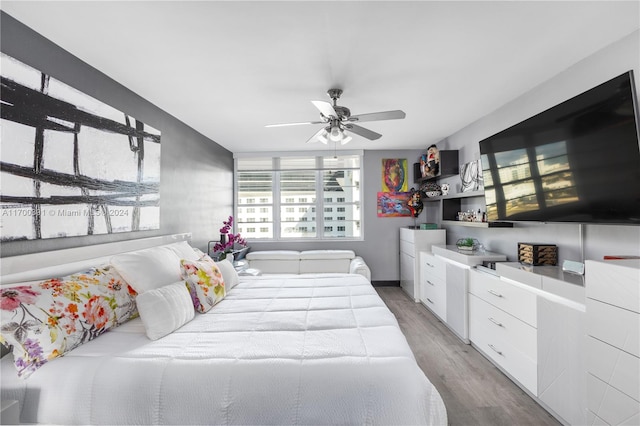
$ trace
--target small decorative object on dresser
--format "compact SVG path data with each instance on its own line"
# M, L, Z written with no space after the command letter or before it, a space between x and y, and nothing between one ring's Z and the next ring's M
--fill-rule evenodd
M479 244L478 240L471 238L462 238L457 240L456 245L459 250L471 251L475 250L478 246Z
M449 193L450 185L446 183L443 183L440 187L442 194L443 195L447 195Z

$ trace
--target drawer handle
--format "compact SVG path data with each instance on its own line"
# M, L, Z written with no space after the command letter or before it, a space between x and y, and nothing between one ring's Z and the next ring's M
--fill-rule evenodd
M498 297L502 298L503 296L502 294L498 293L493 290L488 290L489 293L497 297Z
M426 281L427 283L433 286L435 285L431 282L432 281L427 280Z
M503 353L496 348L496 347L491 344L488 344L489 347L497 353L502 356L503 356Z
M433 265L428 262L426 262L426 265L433 268L435 266Z
M434 304L434 303L431 299L427 298L427 301L432 304Z
M493 318L491 317L490 317L487 319L496 325L502 327L504 327L504 325Z

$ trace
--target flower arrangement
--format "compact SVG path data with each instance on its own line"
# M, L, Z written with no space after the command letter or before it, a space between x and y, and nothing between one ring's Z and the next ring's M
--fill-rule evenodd
M239 233L235 234L231 233L233 225L233 217L230 215L227 221L223 221L223 227L219 229L220 235L220 241L214 245L213 250L217 255L218 261L226 258L227 254L233 252L237 246L246 247L247 244L245 239L241 237Z

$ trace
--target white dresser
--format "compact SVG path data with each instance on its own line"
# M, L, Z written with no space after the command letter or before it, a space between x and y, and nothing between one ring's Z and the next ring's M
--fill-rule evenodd
M466 343L469 343L468 334L468 275L471 268L485 261L503 261L507 259L505 255L482 250L472 251L459 251L455 245L436 245L432 247L434 257L421 266L425 276L422 280L426 289L433 290L434 299L427 299L421 296L422 303L437 314L452 331ZM434 267L430 267L432 263Z
M588 424L629 425L640 425L640 260L626 260L592 261L588 260L585 266L587 306L587 386Z
M548 410L565 424L576 425L587 425L586 416L586 363L585 290L583 277L564 273L559 267L522 265L516 262L497 263L496 271L492 273L471 269L470 274L469 299L469 337L473 345L497 366L534 397Z
M425 230L402 228L400 230L400 284L404 291L416 302L420 302L420 276L419 253L422 251L430 252L433 244L446 244L446 230L442 229Z

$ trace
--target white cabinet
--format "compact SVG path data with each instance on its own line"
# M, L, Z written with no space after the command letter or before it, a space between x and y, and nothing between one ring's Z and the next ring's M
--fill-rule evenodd
M535 294L527 290L502 281L499 277L472 269L469 273L469 337L471 342L512 377L535 395L538 387L537 378L537 321L536 312L537 298Z
M443 302L445 306L441 308L442 318L447 326L460 338L466 343L469 343L468 334L468 274L471 267L480 264L484 261L506 261L506 255L484 251L459 251L456 246L437 245L432 248L435 259L440 259L441 265L438 269L439 276L433 277L434 281L439 279L443 282L445 289ZM425 270L427 277L431 277L436 272Z
M586 416L586 351L585 338L586 330L584 309L570 305L560 303L539 297L537 306L538 328L538 398L568 423L572 425L582 425L587 423Z
M588 261L585 266L587 301L586 322L587 342L587 399L589 424L630 425L640 425L640 260L600 261Z
M420 252L420 298L421 302L443 321L446 321L446 284L445 280L446 274L445 270L446 266L442 259L428 252Z
M514 262L498 263L495 275L471 269L469 288L469 334L471 342L475 346L514 380L534 395L550 412L564 423L573 425L594 424L588 422L586 413L587 399L585 324L585 292L582 277L563 274L561 268L524 266Z
M422 251L430 252L433 244L445 244L446 240L446 230L441 229L429 230L421 230L417 229L401 228L400 231L400 284L404 291L416 302L420 302L420 274L419 253Z

